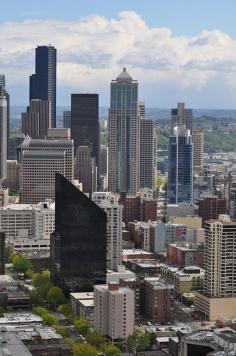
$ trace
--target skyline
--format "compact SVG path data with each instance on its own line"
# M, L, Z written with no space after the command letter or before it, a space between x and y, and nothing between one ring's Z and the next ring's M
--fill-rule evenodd
M203 8L203 1L191 8L183 1L173 4L168 12L169 1L165 5L159 1L149 1L149 7L143 0L136 5L134 1L122 2L106 6L106 0L96 1L91 4L79 5L74 1L70 1L71 6L65 7L61 1L52 17L52 4L37 1L33 4L26 0L21 3L21 11L17 12L19 4L14 0L9 3L15 5L15 10L9 13L8 8L9 4L4 4L0 19L0 38L1 42L0 57L0 72L6 75L7 88L11 96L11 106L28 105L29 77L34 69L34 52L37 45L53 44L58 50L58 68L57 101L59 106L70 106L70 93L99 93L101 106L109 106L109 93L111 80L116 78L125 66L131 76L139 81L139 98L145 101L147 107L169 108L175 106L176 102L184 101L188 107L212 109L236 109L235 97L236 81L236 32L231 25L231 14L236 7L231 0L224 5L217 3L209 14L211 0ZM200 21L195 21L201 11ZM120 11L132 8L134 11ZM182 13L185 3L186 11Z

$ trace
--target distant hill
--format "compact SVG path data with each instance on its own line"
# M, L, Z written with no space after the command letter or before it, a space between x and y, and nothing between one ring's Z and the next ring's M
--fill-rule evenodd
M200 117L205 116L218 119L225 119L236 120L236 110L225 110L203 109L194 109L193 112L194 117ZM171 115L170 109L160 108L146 108L146 115L154 120L166 120L170 119L170 113ZM21 113L25 111L27 107L20 106L15 107L11 107L11 124L10 122L11 127L20 127L21 123L20 119L21 117ZM59 106L57 109L57 120L58 126L62 126L63 116L63 111L71 109L69 107ZM100 107L99 112L100 110L100 118L106 118L108 115L108 107Z

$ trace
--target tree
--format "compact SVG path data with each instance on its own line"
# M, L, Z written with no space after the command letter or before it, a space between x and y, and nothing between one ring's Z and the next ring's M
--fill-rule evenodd
M119 348L111 344L108 344L104 345L102 349L103 353L107 356L120 356L121 354L121 352Z
M52 314L48 312L49 313L44 314L42 317L43 320L45 324L49 326L56 325L58 324L58 318L56 317Z
M98 354L97 349L93 346L89 344L83 343L79 344L75 344L72 349L72 352L74 356L97 356Z
M103 335L98 332L94 330L89 330L86 335L86 340L92 345L98 348L101 348L106 342L106 341Z
M20 273L24 273L32 268L32 265L30 260L25 256L15 255L13 258L13 265L16 271Z
M35 313L42 317L44 315L48 313L48 310L46 308L42 307L35 307L33 310Z
M56 332L62 336L63 338L68 337L68 333L66 328L64 326L56 325L55 328Z
M85 335L88 333L89 329L89 325L86 319L85 318L82 318L75 320L74 323L75 330L79 332L80 334Z
M70 337L66 337L64 340L64 342L65 344L74 345L74 340Z
M152 332L148 334L149 338L149 344L152 348L154 346L156 342L156 338L157 336L155 332Z
M66 317L70 317L72 314L72 310L70 305L68 304L62 304L58 306L57 311L61 313Z
M131 352L141 351L146 349L148 348L150 344L149 335L140 331L136 330L133 334L129 336L127 342L128 350Z
M47 301L56 308L59 305L64 303L65 301L65 297L61 288L57 287L51 287L47 294Z

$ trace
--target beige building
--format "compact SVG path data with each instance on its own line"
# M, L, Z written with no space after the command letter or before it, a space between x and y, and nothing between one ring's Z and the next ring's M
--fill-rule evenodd
M74 176L74 151L73 140L64 139L56 140L51 140L31 139L28 135L21 145L20 157L21 171L20 187L21 193L21 203L33 204L50 199L55 199L55 174L56 172L61 174L71 182L73 182Z
M0 186L0 207L4 207L8 205L9 203L9 192L8 188L4 188Z
M188 293L194 290L200 290L203 288L205 273L205 271L201 268L197 266L187 266L180 271L176 272L174 278L174 287L176 295L181 298L182 297L184 293Z
M95 330L103 334L108 336L112 340L123 340L128 338L134 331L135 303L134 291L129 288L124 287L120 287L118 283L110 283L107 285L96 285L94 288L94 326Z
M11 241L22 239L30 238L43 239L50 239L50 234L54 231L55 219L55 204L51 202L42 202L36 205L22 204L11 204L4 207L0 209L0 230L5 233L7 239Z
M149 188L153 189L155 184L154 180L155 174L155 156L156 158L155 149L155 139L154 124L153 120L144 117L143 119L141 116L140 121L140 188Z
M236 273L235 269L236 261L236 246L235 242L236 236L236 221L231 221L228 215L219 215L219 220L210 220L205 222L205 237L206 241L205 246L205 256L204 260L205 274L204 290L196 295L196 309L201 311L211 320L215 320L216 317L236 318Z
M195 128L192 130L193 148L193 163L194 169L198 169L203 167L203 163L204 147L204 134L203 129L199 128Z

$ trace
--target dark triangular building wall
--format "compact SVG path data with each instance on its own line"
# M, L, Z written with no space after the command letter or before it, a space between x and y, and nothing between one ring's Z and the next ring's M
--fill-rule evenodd
M94 203L65 178L61 175L56 173L56 182L55 187L56 191L55 198L55 230L51 237L51 276L54 283L61 286L66 292L71 291L92 291L94 284L105 282L106 272L106 213Z

